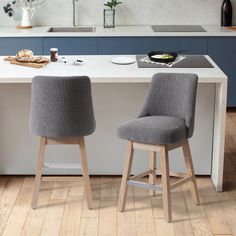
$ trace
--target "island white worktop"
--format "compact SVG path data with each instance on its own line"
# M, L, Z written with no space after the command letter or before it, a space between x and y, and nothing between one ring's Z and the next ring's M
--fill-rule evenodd
M69 62L78 59L82 59L83 63L80 65L76 65L66 64L62 62L52 62L42 68L38 69L13 65L6 61L4 61L4 57L0 57L0 83L31 83L33 77L37 75L56 75L61 76L86 75L90 77L93 83L145 83L150 82L152 75L158 72L188 73L197 73L199 76L199 83L217 83L221 81L225 81L226 76L208 55L207 57L210 62L214 65L214 68L151 68L138 68L137 63L129 65L119 65L111 63L110 59L116 55L95 55L93 56L66 56ZM135 58L134 54L127 56Z
M59 62L48 64L45 68L38 69L14 65L4 61L4 57L0 57L0 105L1 109L0 124L0 174L30 174L34 173L38 144L38 139L29 132L28 124L30 107L30 86L33 77L37 75L62 76L87 75L91 78L97 129L94 134L86 138L90 170L90 174L122 174L125 143L116 137L116 127L125 120L135 118L141 109L153 74L160 72L187 73L196 73L199 77L196 114L195 131L190 143L193 154L193 159L197 174L210 174L217 190L221 191L223 186L223 174L226 104L227 90L227 77L207 55L207 59L213 64L215 68L180 68L138 68L136 63L129 65L117 65L110 62L112 55L98 56L67 57L70 59L83 59L84 63L80 65L70 65ZM50 156L54 162L68 160L72 162L78 159L77 154L59 151L49 150ZM182 170L182 153L172 151L170 157L171 168ZM139 172L145 166L146 160L142 153L138 153L139 164L133 170ZM70 173L66 171L60 174Z
M114 28L105 28L102 26L96 26L96 31L91 33L92 32L84 32L74 33L76 32L71 33L67 32L57 33L52 33L47 31L54 26L36 26L31 29L18 29L13 26L0 26L0 37L114 37L112 36L121 37L163 37L174 36L179 37L177 36L196 37L227 37L232 37L236 36L236 30L231 30L226 27L222 27L217 25L201 25L207 32L153 32L150 25L137 26L117 26Z

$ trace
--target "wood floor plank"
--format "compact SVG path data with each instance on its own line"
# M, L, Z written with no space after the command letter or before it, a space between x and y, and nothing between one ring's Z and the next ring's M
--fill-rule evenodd
M174 228L172 223L168 223L163 219L156 219L154 220L155 224L156 236L175 236Z
M16 199L12 208L11 213L4 230L2 235L21 235L23 230L24 225L29 211L29 208L31 200L32 192L33 178L30 178L26 177L23 182L19 191Z
M177 189L172 191L172 213L173 225L175 233L176 236L183 236L181 235L189 236L193 236L194 234L192 227L192 225L189 217L187 208L186 204L184 200L184 197L181 186L180 188Z
M195 236L213 236L210 225L209 224L209 223L196 222L192 222L192 225L194 233Z
M25 223L23 228L22 235L23 236L30 236L34 235L35 236L39 236L41 232L42 227L45 217L47 210L48 205L52 191L53 185L55 183L51 182L43 182L42 185L41 189L39 193L38 206L36 209L32 209L30 205L29 207L30 209Z
M126 210L123 212L118 211L117 214L118 214L117 217L118 222L117 226L118 230L118 236L124 236L122 235L131 236L135 236L137 233L136 228L135 209L134 203L134 199L135 198L127 196L126 206Z
M9 218L14 204L16 200L17 196L19 192L24 179L25 178L19 177L10 177L10 178L5 187L0 198L0 235L2 235L6 225Z
M42 236L46 236L59 235L62 221L63 217L65 204L65 200L61 199L54 199L49 201L49 205L47 209L43 224L42 228L41 233Z
M205 210L210 224L212 229L212 233L215 234L232 234L232 232L226 218L224 213L222 209L216 196L214 195L205 195L201 196L201 201L203 205Z
M54 182L54 185L51 196L51 199L56 200L65 200L67 197L69 189L69 183L66 181L61 181L57 182L58 181Z
M69 196L66 201L64 212L64 213L61 226L60 233L61 236L75 236L79 234L79 228L81 216L82 205L83 201L83 197L79 196Z
M112 178L104 177L106 178L102 178L101 183L101 200L117 200L118 196L118 190L120 186L120 178Z
M233 235L236 235L236 207L233 206L236 206L236 200L234 200L228 192L222 192L224 193L219 193L217 194L217 198L220 202L220 206L223 211L226 218L226 220L230 227L231 231Z
M90 217L92 218L81 218L81 220L79 230L79 236L94 236L98 235L98 223L99 219L95 217Z
M108 236L112 235L116 236L117 234L117 201L115 200L101 200L100 205L100 211L98 231L98 235L101 236Z
M135 216L136 224L137 236L150 235L155 235L155 227L154 220L152 212L151 198L149 195L148 190L139 188L134 188L134 192L135 210Z
M190 185L186 184L182 186L184 197L185 202L187 207L188 213L192 224L193 222L198 223L208 223L209 225L209 222L205 211L203 205L199 204L200 205L196 205L193 200L191 194L189 190L189 186Z
M69 183L69 189L68 196L71 197L75 197L80 196L81 198L84 194L84 187L83 178L81 177L76 177L75 179L75 177L72 179L74 180Z

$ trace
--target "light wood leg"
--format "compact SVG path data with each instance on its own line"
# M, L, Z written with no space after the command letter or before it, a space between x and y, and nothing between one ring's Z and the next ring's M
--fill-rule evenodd
M84 137L83 137L79 139L80 151L80 156L82 168L83 177L84 181L85 195L86 193L87 203L88 209L92 209L92 196L90 183L89 176L88 166L87 162L86 149L85 144Z
M149 173L149 184L156 184L156 171L155 173L156 167L156 152L152 151L150 151L149 162L149 169L153 171L150 175ZM150 188L149 193L152 196L156 195L155 194L155 190L151 190Z
M34 210L37 207L38 197L41 185L41 180L43 169L44 158L45 152L46 142L46 138L42 137L40 139L40 144L38 156L37 165L35 181L34 186L32 201L32 203L31 205Z
M168 147L166 146L164 146L160 148L161 169L162 173L162 177L163 195L163 203L164 213L164 217L167 222L171 222L172 218L171 207L171 203L170 188L169 169L168 149Z
M119 196L118 207L119 211L123 211L125 210L125 206L127 194L127 181L130 175L132 165L134 149L133 151L133 144L130 140L128 143L127 152L126 154L124 168L123 173L120 190Z
M182 148L183 148L184 157L185 161L186 168L188 173L188 175L192 177L191 184L191 192L193 199L196 204L199 204L200 202L199 194L198 192L197 185L195 177L193 164L192 161L191 153L188 140L187 140L185 144L184 144Z

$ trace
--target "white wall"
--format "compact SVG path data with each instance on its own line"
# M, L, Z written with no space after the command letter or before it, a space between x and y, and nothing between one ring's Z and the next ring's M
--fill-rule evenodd
M222 0L123 0L123 4L118 7L116 13L116 25L139 25L162 24L197 24L216 25L220 24L220 11ZM72 24L72 0L48 0L45 4L37 8L34 20L35 25L68 25ZM77 24L84 25L103 25L103 11L104 7L102 3L106 2L102 0L80 0L77 4ZM9 0L0 0L0 25L12 25L17 24L12 19L6 16L2 9L3 5ZM234 23L236 24L236 0L231 0L235 11Z

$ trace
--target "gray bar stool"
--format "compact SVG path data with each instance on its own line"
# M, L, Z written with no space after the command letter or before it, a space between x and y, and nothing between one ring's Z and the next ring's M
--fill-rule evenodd
M121 185L118 205L119 211L124 211L127 193L127 189L128 185L139 187L148 188L152 196L157 189L163 192L164 219L168 222L172 221L170 190L190 181L191 183L191 193L196 204L199 204L199 196L196 183L191 154L188 139L192 137L194 129L195 106L198 77L196 74L186 74L160 73L154 75L152 80L150 89L144 106L138 118L127 122L118 127L118 136L122 139L128 140L128 146ZM130 177L131 168L132 164L134 149L140 149L149 151L150 155L149 160L149 170L143 173ZM169 173L169 164L168 151L175 149L182 146L187 172L187 174L179 173ZM156 185L156 152L160 152L161 169L162 181L162 185ZM181 177L181 179L171 185L169 176ZM137 179L147 176L149 174L149 183L137 181Z
M44 163L44 157L46 145L53 144L78 144L80 147L80 157L82 170L87 201L88 209L92 208L92 198L90 184L84 137L94 132L95 128L95 121L93 107L91 88L91 83L89 78L85 76L69 77L37 76L33 78L32 85L32 92L30 122L30 128L32 133L40 137L40 143L35 182L32 203L32 208L36 208L42 179L43 167L52 168L57 168L60 166L50 163ZM63 164L61 167L66 168L76 167L76 165Z

